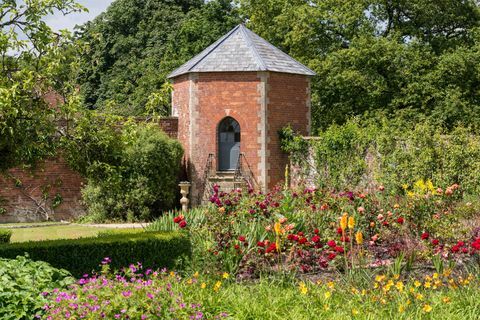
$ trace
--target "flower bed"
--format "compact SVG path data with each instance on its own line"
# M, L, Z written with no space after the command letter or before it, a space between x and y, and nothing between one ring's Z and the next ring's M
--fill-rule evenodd
M434 267L441 271L448 267L463 267L478 260L480 247L479 206L463 200L461 186L453 185L444 189L435 187L431 182L419 180L414 186L404 186L404 195L390 196L381 185L375 192L368 193L354 192L333 192L325 190L305 189L297 192L277 189L267 194L235 191L227 194L219 191L217 187L211 199L212 206L203 210L197 210L195 218L179 215L169 217L179 229L190 229L194 246L194 263L197 267L215 270L226 270L241 277L257 277L263 272L290 272L315 273L328 270L344 271L356 268L367 268L385 266L396 268L398 272L418 266ZM162 223L153 223L152 228L162 230L166 217Z

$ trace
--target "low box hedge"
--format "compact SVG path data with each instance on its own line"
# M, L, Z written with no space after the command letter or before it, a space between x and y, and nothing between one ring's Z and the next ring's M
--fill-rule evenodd
M5 243L9 243L12 235L12 231L8 229L1 229L0 227L0 244Z
M109 236L74 239L67 239L5 244L0 245L0 257L12 259L20 255L28 254L31 259L45 261L57 268L62 268L71 272L73 276L80 277L84 274L99 270L101 262L106 256L111 259L111 268L116 269L127 266L133 263L141 262L145 267L162 268L160 267L174 268L178 259L190 256L191 252L191 244L186 234L178 232L143 232L134 234L113 234Z

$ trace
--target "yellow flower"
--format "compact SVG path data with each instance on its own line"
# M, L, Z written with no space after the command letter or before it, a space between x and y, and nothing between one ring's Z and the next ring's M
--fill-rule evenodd
M352 311L352 313L354 316L358 314L359 312L357 309L353 308Z
M330 298L332 294L331 291L327 291L324 293L325 299L329 299Z
M349 216L348 223L348 227L349 229L353 229L355 225L355 220L353 216L351 216L350 218Z
M426 283L425 281L424 287L426 288L430 288L431 286L431 282L427 281Z
M360 245L363 243L363 235L361 231L358 231L355 236L357 244Z
M432 308L430 305L426 304L425 304L423 308L423 311L427 313L431 312Z
M417 300L423 300L423 295L419 293L417 293L415 297Z
M175 276L175 272L173 271L171 271L170 274L171 277L174 277Z
M199 276L199 272L197 272L199 271L195 272L193 276L194 278L198 278Z
M277 235L279 235L281 232L281 226L280 222L276 222L274 225L274 230Z
M450 303L451 299L449 297L445 297L441 300L445 303Z
M380 282L381 282L387 277L384 275L377 275L375 279L375 281Z
M301 294L306 295L308 293L308 289L304 282L301 282L299 286L299 291L300 289Z
M214 286L214 291L217 292L218 292L222 284L221 281L217 281Z
M187 282L187 284L191 285L193 283L193 279L188 279Z
M206 284L204 281L201 285L201 288L204 289L205 289L207 285Z
M400 305L398 309L399 314L400 313L403 313L405 311L405 307L402 305Z
M363 296L367 295L365 294L367 293L365 289L362 289L361 294Z
M403 292L404 286L404 285L402 281L398 281L395 286L396 286L396 287L399 292Z
M223 214L225 212L225 208L224 207L220 207L218 210L219 212Z
M229 274L225 272L225 274L224 272L222 276L224 279L228 279L229 278Z
M335 287L335 283L331 281L327 283L327 287L330 289L333 289Z
M346 213L345 212L341 218L340 223L341 230L342 229L344 231L346 230L348 222L348 214Z
M433 279L438 279L439 275L439 274L435 272L433 275Z
M420 287L421 285L421 281L420 283L417 279L414 283L415 287Z

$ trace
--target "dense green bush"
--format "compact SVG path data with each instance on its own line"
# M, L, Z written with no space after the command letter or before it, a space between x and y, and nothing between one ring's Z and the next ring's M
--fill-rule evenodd
M413 122L401 117L390 119L379 117L374 117L368 120L353 119L342 125L333 125L319 135L318 139L311 141L311 151L315 160L315 167L306 170L314 169L318 186L322 188L333 188L339 190L361 188L383 185L395 193L403 190L405 185L412 185L419 180L431 180L434 185L450 185L457 183L461 185L464 192L468 194L478 194L480 190L480 138L470 133L468 129L460 126L455 128L446 135L443 129L429 122ZM292 159L302 166L309 166L308 161L304 161L307 147L298 147L298 142L290 137L284 144L283 150L293 152L296 156Z
M191 248L189 240L186 236L180 233L164 233L147 232L132 234L117 234L108 236L76 239L53 240L0 245L0 257L13 258L27 252L33 260L41 260L49 263L56 267L67 269L75 276L80 276L98 269L100 262L106 257L112 259L112 268L120 268L128 265L133 261L141 261L145 266L158 267L172 267L176 265L177 260L190 255Z
M12 232L11 230L5 229L0 229L0 243L9 243L11 238Z
M173 207L176 196L178 174L183 153L181 146L178 141L170 138L154 123L147 124L128 121L121 126L115 125L121 119L99 115L95 116L90 114L76 122L72 133L73 137L66 141L66 158L73 167L87 177L87 183L82 192L84 202L88 213L87 220L96 222L120 220L148 220Z
M12 319L33 319L34 315L47 303L47 298L42 293L57 288L61 289L66 287L75 281L66 270L61 270L54 268L46 262L29 260L28 257L20 256L15 259L11 260L0 258L0 318L5 320Z

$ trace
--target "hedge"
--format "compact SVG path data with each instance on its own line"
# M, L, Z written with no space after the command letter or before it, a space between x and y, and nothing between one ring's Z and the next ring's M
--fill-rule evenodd
M12 232L11 230L5 229L0 229L0 244L5 243L9 243L11 238Z
M159 268L163 267L172 268L176 266L176 262L181 258L189 257L191 253L191 243L185 234L177 232L164 233L156 232L143 232L135 234L114 234L109 236L74 239L51 240L0 245L0 257L7 258L16 258L27 253L32 260L41 260L49 263L54 267L68 270L76 277L80 277L84 274L99 270L101 262L106 256L111 259L111 268L117 269L127 266L132 263L141 262L146 267Z

